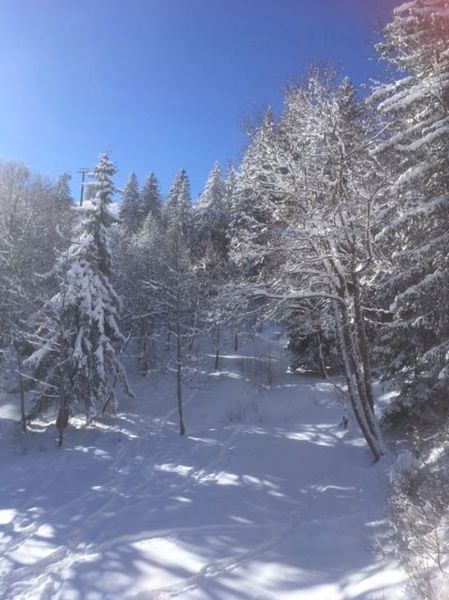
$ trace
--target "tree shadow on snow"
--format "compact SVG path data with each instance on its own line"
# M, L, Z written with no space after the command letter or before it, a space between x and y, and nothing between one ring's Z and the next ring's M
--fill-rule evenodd
M366 451L345 442L336 430L317 424L290 423L288 427L238 426L198 432L191 437L162 444L156 435L136 436L132 433L147 425L137 417L129 416L129 430L126 421L120 421L120 431L106 428L95 438L85 433L87 445L69 443L64 453L48 453L18 458L9 465L10 486L1 486L0 507L0 527L5 575L0 585L1 598L18 598L39 584L39 598L69 598L73 600L176 597L249 600L288 597L360 600L388 597L388 582L383 579L381 562L374 564L369 538L382 519L382 470L371 465ZM33 460L36 468L25 467L20 460ZM378 500L379 512L373 515L373 507Z

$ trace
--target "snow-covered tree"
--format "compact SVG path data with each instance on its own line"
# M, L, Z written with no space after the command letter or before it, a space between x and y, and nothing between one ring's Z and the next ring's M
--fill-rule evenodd
M203 301L208 307L205 316L206 321L213 333L215 349L215 370L218 370L222 332L222 325L229 322L233 307L229 300L228 287L230 275L229 246L229 239L228 232L230 220L230 211L226 204L227 196L227 189L222 177L219 164L215 163L209 175L204 189L195 208L193 223L194 236L193 251L196 268Z
M124 262L120 271L120 288L126 301L124 315L128 330L137 345L137 363L139 371L143 376L148 374L151 362L155 360L157 356L151 356L151 350L156 338L160 335L161 323L161 299L162 289L160 284L165 275L163 263L165 231L160 219L149 213L138 233L133 236L124 256Z
M40 294L48 289L49 280L41 277L52 269L56 251L64 247L65 243L61 232L66 232L71 222L71 212L70 201L66 198L62 202L58 193L58 185L30 172L25 166L12 163L5 163L0 166L0 299L2 307L0 314L0 330L6 331L4 324L6 320L17 325L21 319L39 305Z
M125 307L123 315L124 326L131 337L131 346L135 343L137 347L137 364L140 374L147 375L150 365L150 348L153 335L157 329L155 323L158 317L154 312L154 295L145 286L145 282L156 279L160 263L159 256L161 247L160 238L163 232L165 224L162 219L162 203L157 179L153 172L146 179L138 198L135 196L135 222L136 226L134 232L121 228L120 233L117 237L114 252L116 259L116 271L114 275L115 284L124 301Z
M67 175L61 176L56 183L31 173L25 166L13 163L2 163L0 167L0 351L8 348L14 352L18 370L19 388L23 393L23 383L21 375L21 355L24 350L24 336L27 332L29 315L33 314L41 306L43 299L54 291L55 281L52 271L57 252L65 250L68 243L67 235L73 222L73 213ZM25 417L23 396L21 392L22 426L25 430Z
M271 301L277 310L289 305L305 310L311 299L325 302L325 311L332 314L340 358L348 390L347 395L355 417L375 459L382 454L382 442L374 413L371 380L370 354L363 308L364 282L371 266L371 217L377 186L369 153L370 125L367 115L356 99L354 88L347 79L335 86L332 72L313 71L303 84L291 88L286 95L284 112L278 124L269 112L255 134L242 164L239 180L239 205L241 216L234 229L233 250L234 259L253 285L251 292Z
M117 353L117 345L124 342L117 323L120 302L110 282L111 262L108 237L110 225L115 221L109 210L115 188L112 179L115 173L115 166L111 163L108 154L100 155L94 174L95 198L90 202L85 202L80 210L80 221L76 231L77 237L68 250L60 259L60 289L45 305L41 313L36 334L30 338L36 348L26 361L32 372L33 379L37 382L35 390L35 404L30 417L56 406L57 410L56 424L59 431L59 445L63 440L63 431L71 414L82 411L89 422L102 412L116 409L115 383L120 380L129 391L125 374Z
M187 360L187 356L192 337L195 332L195 314L198 300L196 292L195 277L190 258L187 241L178 228L169 227L167 231L167 242L165 246L165 258L166 274L162 282L162 291L160 308L165 322L165 327L175 342L174 358L176 375L176 392L180 435L185 435L185 425L183 407L183 375Z
M200 196L195 212L195 225L201 258L215 270L219 269L219 263L223 263L227 260L228 248L228 242L227 231L229 220L229 213L225 205L226 199L226 191L225 184L222 178L219 164L215 163L214 167L209 175L203 192Z
M181 170L175 179L169 194L165 215L165 230L161 256L161 271L159 280L150 282L149 287L159 300L159 327L167 332L169 339L173 339L175 343L173 358L175 365L177 403L180 435L184 435L185 429L183 410L183 376L198 323L199 299L196 275L192 259L192 214L189 181L185 170Z
M71 177L69 173L64 173L59 176L57 181L54 187L54 196L56 201L62 205L69 205L74 201L71 194L70 185Z
M227 174L226 178L224 182L224 203L226 210L231 217L233 210L237 185L237 180L238 180L236 171L234 167L230 167Z
M160 220L162 213L162 202L159 188L159 184L156 176L152 171L147 177L141 190L140 197L141 224L150 213L155 218Z
M192 203L190 189L190 182L186 170L182 168L174 180L168 196L165 208L165 221L168 228L180 227L185 235L190 235Z
M220 165L217 161L213 166L213 167L207 179L204 190L200 196L198 204L198 208L204 211L209 210L208 214L210 218L214 218L217 213L219 218L223 211L223 207L225 192L225 186L222 177Z
M380 57L393 65L395 79L390 83L378 87L371 96L382 117L385 131L376 148L377 156L390 181L383 212L377 224L377 245L379 257L383 248L383 268L377 282L380 287L379 306L389 313L379 341L379 355L386 366L388 375L401 376L405 385L401 399L413 398L418 391L421 399L428 397L434 388L446 388L449 381L449 315L447 309L447 297L449 293L449 153L449 58L448 47L449 25L449 3L444 0L414 0L403 4L395 10L392 22L386 26L384 40L379 46Z
M133 174L132 172L123 191L119 209L119 214L121 225L125 234L131 235L137 232L142 223L141 197L140 196L137 178L134 172Z
M148 373L152 360L151 351L158 352L157 361L166 360L173 365L176 373L176 392L180 434L185 434L183 411L183 373L188 362L190 349L198 323L198 296L197 277L192 258L192 212L189 181L186 172L182 169L175 179L161 220L157 208L160 201L154 202L139 230L127 240L126 244L121 244L118 259L119 264L116 282L125 300L125 321L128 331L136 343L138 369L143 376ZM156 178L150 177L148 189L152 191L153 200L158 198L153 194L157 189ZM166 353L162 353L162 347L166 347Z

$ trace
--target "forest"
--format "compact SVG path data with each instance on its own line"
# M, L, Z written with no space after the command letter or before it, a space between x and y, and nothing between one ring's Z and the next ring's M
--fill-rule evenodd
M116 189L114 153L101 153L83 185L81 199L72 197L79 184L64 173L55 181L7 159L0 162L0 371L12 383L20 417L14 439L51 437L59 457L84 440L90 428L104 428L142 395L149 404L158 379L163 373L170 390L165 399L166 410L173 409L176 433L186 439L197 430L189 403L192 381L207 369L219 379L229 368L229 355L238 353L271 328L277 327L290 375L316 379L337 402L334 425L341 435L360 436L367 461L358 477L368 477L371 468L387 470L389 530L382 544L384 554L398 560L406 575L406 598L441 600L449 596L448 558L449 546L447 504L449 500L448 424L449 340L449 4L442 0L413 0L397 6L376 47L376 59L385 66L385 79L361 90L332 65L314 64L284 91L281 113L268 109L248 126L248 141L239 163L226 167L214 162L201 195L193 200L187 171L181 168L164 198L155 172L141 181L132 173L123 189ZM137 596L127 592L102 592L97 598L284 598L280 589L264 597L255 592L209 591L198 597L189 588L160 588L159 595ZM252 375L256 385L275 390L271 357L263 356L264 367ZM23 590L3 577L0 569L0 598L22 598ZM288 598L375 598L370 595L336 595L322 590ZM80 598L60 592L42 589L35 598ZM228 422L245 420L247 413L227 407ZM388 404L378 402L379 389L388 390ZM20 458L26 462L35 449Z

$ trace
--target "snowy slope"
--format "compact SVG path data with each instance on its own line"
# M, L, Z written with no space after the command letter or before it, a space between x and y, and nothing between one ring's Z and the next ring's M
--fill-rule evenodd
M181 439L176 432L173 384L164 375L136 381L136 399L122 404L123 413L88 429L68 431L66 448L58 451L49 432L20 436L12 426L11 394L0 396L0 431L3 435L0 450L0 599L110 600L114 599L259 600L387 600L401 598L401 573L394 565L381 563L373 548L374 534L381 532L385 513L385 465L373 465L359 437L337 429L342 412L331 386L312 378L292 375L278 376L272 389L258 389L239 374L243 359L230 355L224 360L221 374L202 375L191 383L186 404L187 438Z

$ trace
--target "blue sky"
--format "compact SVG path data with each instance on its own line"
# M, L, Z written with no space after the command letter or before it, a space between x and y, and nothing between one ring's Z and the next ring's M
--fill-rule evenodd
M200 191L213 161L219 160L224 166L238 159L244 146L243 120L269 104L280 110L283 86L300 75L310 62L316 59L332 61L359 84L380 76L379 66L372 60L376 29L388 19L395 0L0 0L0 156L5 159L19 160L36 170L53 176L65 171L74 174L73 191L78 194L77 168L94 164L97 154L108 147L118 168L117 184L122 185L131 171L135 171L141 181L150 170L155 170L165 193L179 168L186 168L191 178L194 197Z

